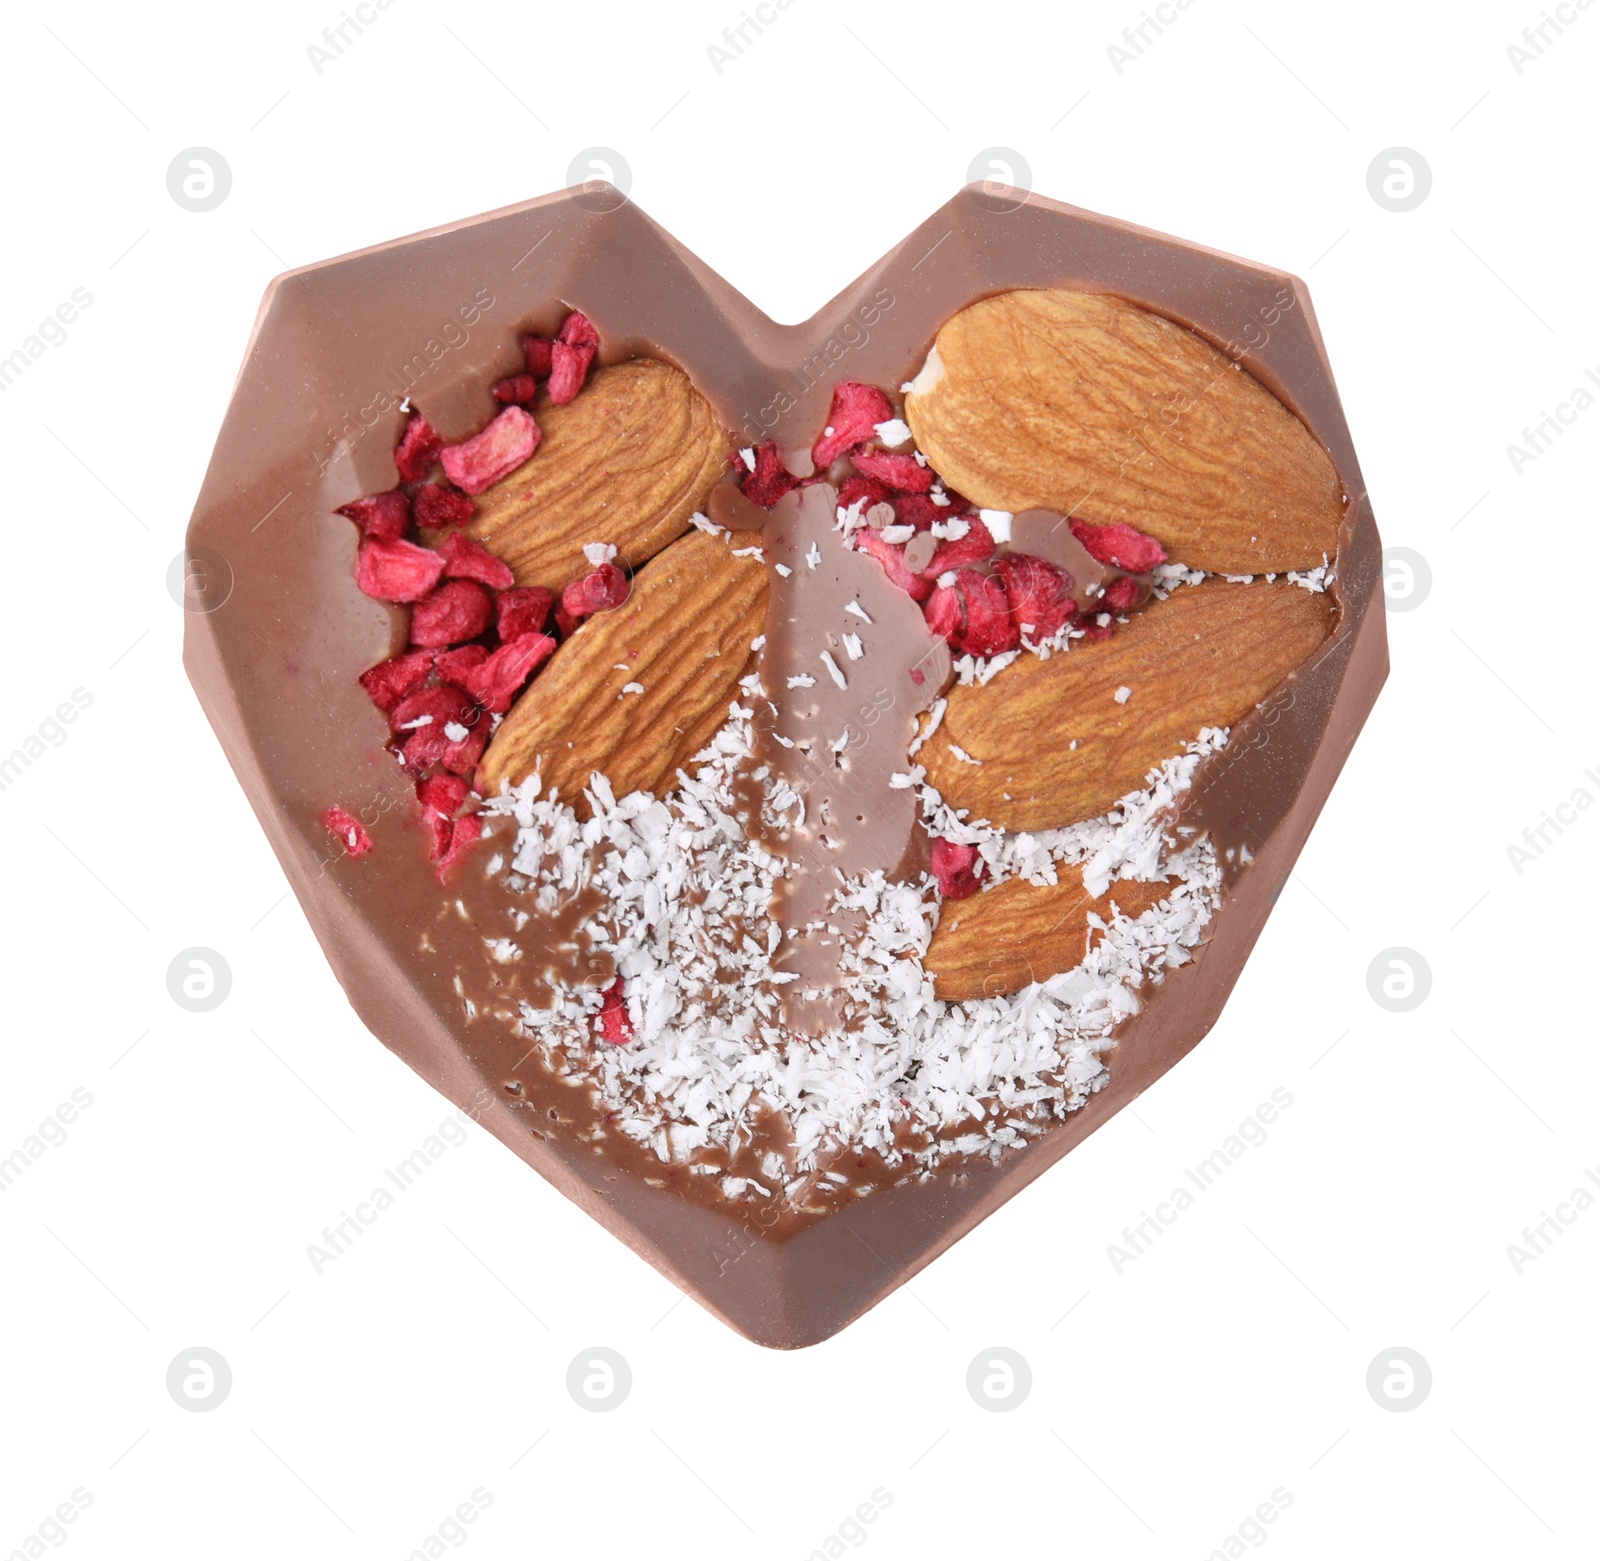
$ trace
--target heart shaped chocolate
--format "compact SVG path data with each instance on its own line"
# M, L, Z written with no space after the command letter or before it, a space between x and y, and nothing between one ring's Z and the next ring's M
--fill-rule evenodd
M777 326L621 198L575 190L283 276L268 291L188 534L198 606L186 621L185 665L351 1004L376 1036L617 1236L746 1337L783 1348L824 1340L892 1291L1172 1067L1213 1025L1387 672L1376 530L1305 288L1291 277L1039 198L966 189L803 326Z

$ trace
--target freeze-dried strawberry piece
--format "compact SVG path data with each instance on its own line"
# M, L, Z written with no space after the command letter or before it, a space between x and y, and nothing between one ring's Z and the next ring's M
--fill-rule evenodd
M448 743L438 760L448 769L461 776L470 777L476 770L489 738L489 724L485 721L464 730L457 724L448 725L445 734Z
M966 567L959 572L955 588L961 595L965 614L964 626L956 645L961 651L984 657L997 655L1017 648L1020 642L1019 628L1012 616L1006 592L998 580Z
M568 613L563 604L558 599L554 607L554 617L556 626L563 641L570 637L582 623L583 619Z
M994 555L996 544L985 523L978 516L961 517L968 528L963 537L941 541L924 573L926 578L936 581L940 574L990 559Z
M924 615L929 631L953 644L959 638L964 621L961 600L953 586L935 586L927 597L924 607Z
M1069 521L1072 534L1098 562L1135 572L1146 571L1167 560L1166 551L1157 540L1136 530L1125 522L1099 525L1073 519Z
M576 311L567 316L556 341L551 344L551 363L547 387L552 401L558 405L568 404L581 389L599 344L598 334L586 316Z
M358 680L375 704L387 714L391 714L401 700L424 682L433 666L434 656L426 649L406 653L373 666L361 674Z
M1036 643L1058 632L1076 612L1076 604L1071 595L1075 585L1070 573L1047 560L1033 555L1011 553L995 556L994 567L1003 583L1010 602L1012 615L1019 629Z
M469 675L483 664L491 652L482 644L467 644L437 655L434 665L442 681L470 690Z
M826 428L813 447L812 456L818 469L823 470L839 456L872 438L877 424L890 420L894 415L892 406L884 392L873 386L858 382L843 382L835 387Z
M477 719L476 702L464 688L448 684L440 684L416 690L401 701L391 714L391 723L398 734L434 727L441 729L448 724L470 725Z
M464 804L468 790L467 783L461 778L451 775L433 775L418 782L417 795L425 813L432 812L452 816Z
M533 402L537 394L537 382L533 375L524 373L507 377L494 383L491 387L491 395L496 401L506 404L520 404Z
M746 468L742 459L736 457L740 486L746 498L761 507L770 508L798 485L798 480L784 466L775 443L770 441L756 449L754 470Z
M448 478L469 495L479 494L528 460L540 442L541 432L533 418L521 407L509 406L494 418L480 433L461 443L443 448L439 458Z
M419 487L412 493L412 512L418 528L435 530L463 524L475 515L476 506L468 496L443 484L429 483Z
M444 574L446 578L474 580L497 589L510 588L514 583L514 576L510 567L505 561L478 543L459 532L453 532L440 543L437 550L445 560Z
M581 579L568 584L563 591L561 604L566 613L573 618L581 618L596 612L618 607L627 600L630 588L628 578L615 563L606 562Z
M483 634L490 621L493 606L488 592L474 581L455 579L447 581L416 602L412 610L411 641L413 645L435 648L455 645Z
M356 576L358 587L371 598L391 602L410 602L426 595L437 584L444 567L444 559L437 552L403 540L389 541L370 539L363 542L358 554Z
M615 1045L626 1045L633 1037L634 1031L627 1007L622 976L618 975L602 994L602 1007L596 1019L597 1032L607 1041Z
M844 480L839 486L837 494L837 506L846 510L860 502L862 515L874 505L890 500L890 489L876 479L859 475L852 475Z
M402 481L420 481L426 477L440 451L443 441L419 411L411 415L394 453L395 464Z
M464 855L481 835L483 827L481 820L475 815L453 821L448 845L439 857L437 876L442 884L451 867Z
M939 886L941 897L948 900L964 899L978 891L988 866L979 856L976 846L959 844L942 837L934 837L931 842L930 866Z
M552 364L552 341L537 334L526 334L521 337L520 343L524 356L525 367L528 374L541 379L549 375Z
M361 822L340 805L332 805L323 815L322 822L345 846L348 855L353 858L361 857L373 848L373 841Z
M930 581L912 573L905 563L905 546L885 541L880 531L867 527L854 532L854 538L857 549L868 553L878 561L892 583L907 593L915 601L925 601L933 587Z
M528 633L543 631L548 622L554 599L550 591L541 587L515 587L500 592L497 599L497 632L502 643L508 643Z
M340 507L336 512L355 521L366 536L392 542L403 537L411 522L411 503L402 489L397 488L383 493L364 496Z
M498 714L507 712L519 689L557 648L555 638L533 631L504 644L468 675L465 686L488 711Z
M851 456L851 460L856 469L865 475L876 478L903 493L924 493L930 491L936 478L932 469L919 463L913 454L876 451L863 451Z
M1131 576L1125 576L1114 581L1107 586L1098 605L1104 610L1112 612L1125 612L1137 605L1141 594L1139 582Z
M1092 643L1104 641L1110 637L1113 631L1114 624L1099 625L1097 621L1098 608L1095 614L1083 614L1077 621L1075 627L1080 630L1084 639Z
M965 517L953 507L938 506L927 494L900 495L892 499L896 523L913 526L919 532L929 530L934 523Z

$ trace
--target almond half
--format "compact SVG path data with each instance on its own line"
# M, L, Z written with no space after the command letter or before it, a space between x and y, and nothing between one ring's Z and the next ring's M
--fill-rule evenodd
M676 786L675 775L718 731L752 658L751 641L763 632L768 588L766 568L758 556L735 557L732 550L759 540L751 533L719 539L696 530L655 557L635 576L627 602L584 621L510 710L489 744L480 769L479 790L493 796L503 780L515 785L539 768L545 796L554 788L575 805L594 771L606 774L618 798L639 789L657 792Z
M620 561L635 570L683 534L726 466L733 440L719 426L708 402L679 369L659 360L639 358L599 370L571 404L541 404L536 414L543 437L532 459L480 495L477 515L464 529L511 565L519 586L542 586L556 592L591 569L582 550L586 543L616 544Z
M965 900L946 902L922 965L934 978L936 997L954 1002L1009 994L1079 965L1091 947L1089 917L1093 912L1109 923L1113 905L1135 919L1170 894L1170 883L1118 880L1097 900L1087 892L1078 869L1062 867L1056 885L1038 886L1020 878Z
M1026 653L984 685L953 687L942 724L917 757L946 803L1012 832L1060 827L1104 814L1120 798L1145 784L1146 772L1183 748L1204 727L1232 726L1312 655L1334 627L1331 599L1286 581L1246 584L1210 581L1152 602L1101 642L1078 641L1046 661ZM956 758L955 745L978 764Z
M985 298L947 320L904 411L920 448L949 485L983 506L1014 512L1044 507L1097 524L1124 522L1159 539L1172 559L1211 573L1255 574L1313 568L1335 555L1343 511L1342 488L1329 457L1301 422L1256 379L1190 329L1110 295L1055 290L1021 290Z

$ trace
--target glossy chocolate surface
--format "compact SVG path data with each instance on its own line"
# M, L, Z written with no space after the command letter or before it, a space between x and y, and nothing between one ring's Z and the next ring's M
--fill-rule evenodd
M189 615L184 660L207 713L353 1006L373 1033L458 1106L493 1095L478 1119L555 1185L730 1325L761 1344L793 1348L827 1338L907 1279L1174 1065L1213 1025L1387 672L1376 528L1304 285L1284 274L1030 195L1020 206L974 187L962 192L803 326L778 326L630 205L566 192L285 275L269 288L189 531L190 552L211 562L214 610ZM860 1158L851 1179L882 1184L837 1206L821 1181L794 1203L756 1209L723 1201L714 1176L693 1176L610 1130L581 1092L551 1074L505 1017L543 978L536 967L495 965L483 948L521 902L481 865L512 833L507 819L442 890L425 860L411 784L384 748L388 728L355 677L399 648L400 614L359 594L352 577L357 531L331 513L352 498L395 485L392 453L408 395L448 440L470 436L493 414L489 383L520 368L519 331L552 328L570 305L597 322L607 362L644 352L679 363L742 439L803 451L822 429L835 382L853 378L893 388L915 373L943 320L980 296L1030 285L1112 292L1192 327L1236 359L1301 417L1328 451L1349 498L1333 588L1342 612L1334 636L1200 767L1181 822L1213 834L1226 869L1225 899L1192 963L1150 992L1107 1056L1112 1084L1026 1149L908 1181ZM377 849L358 861L341 854L320 819L334 801L365 817Z

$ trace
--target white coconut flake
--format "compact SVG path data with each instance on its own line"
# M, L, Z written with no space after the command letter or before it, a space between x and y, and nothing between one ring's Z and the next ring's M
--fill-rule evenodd
M845 604L845 610L853 614L870 625L873 621L857 600L853 599Z
M583 544L582 551L592 568L597 568L614 559L618 553L618 548L613 544L601 542Z
M875 433L878 441L884 448L895 449L909 442L912 437L912 431L904 419L892 418L875 426Z
M1119 704L1126 704L1131 696L1132 688L1126 685L1121 685L1115 692L1113 696L1115 702Z
M863 644L859 636L853 633L845 633L840 638L850 660L861 660L864 654Z
M541 792L538 774L486 804L518 825L509 881L521 905L551 918L580 890L598 890L604 907L585 924L622 977L632 1038L622 1047L601 1043L594 1032L602 993L579 982L554 987L547 1008L521 1004L518 1025L556 1073L589 1091L619 1130L658 1158L716 1178L724 1198L784 1196L801 1208L820 1210L849 1186L846 1152L875 1152L904 1178L922 1177L949 1158L1003 1156L1079 1108L1109 1079L1103 1060L1119 1022L1138 1011L1149 989L1188 961L1219 901L1220 870L1208 837L1175 848L1166 838L1174 804L1203 758L1226 744L1227 733L1208 730L1103 817L1055 831L1011 835L949 809L915 765L895 783L916 788L924 828L980 851L991 885L1021 877L1048 884L1062 865L1081 870L1090 893L1107 897L1102 936L1077 966L1010 994L954 1004L937 1000L924 960L940 909L933 882L889 883L881 872L840 881L822 920L840 939L840 1028L809 1035L784 1022L780 993L799 978L772 965L786 942L769 908L789 864L750 838L736 816L735 777L752 772L752 714L738 707L667 798L640 792L618 799L600 774L586 788L590 817ZM1116 908L1116 880L1162 881L1166 897L1135 919ZM791 825L798 798L760 768L764 823ZM788 1132L785 1150L750 1151L755 1130L775 1114Z
M815 570L821 564L821 554L817 543L813 541L808 549L805 560L810 569Z
M789 578L793 573L792 568L782 563L774 563L773 567L778 574L784 578Z
M814 687L816 683L815 678L809 674L800 673L787 676L787 687L791 689L798 688L807 688Z
M739 455L747 470L753 472L756 464L756 456L753 447L746 447L739 450Z
M642 695L645 691L644 685L635 681L631 681L623 685L621 692L623 694Z
M839 667L830 652L823 650L819 657L835 683L841 689L846 689L848 685L843 672Z
M980 766L982 761L974 758L958 745L947 740L947 746L952 755L960 762L974 766Z
M1010 542L1013 517L1011 512L987 509L979 509L979 516L997 544Z

